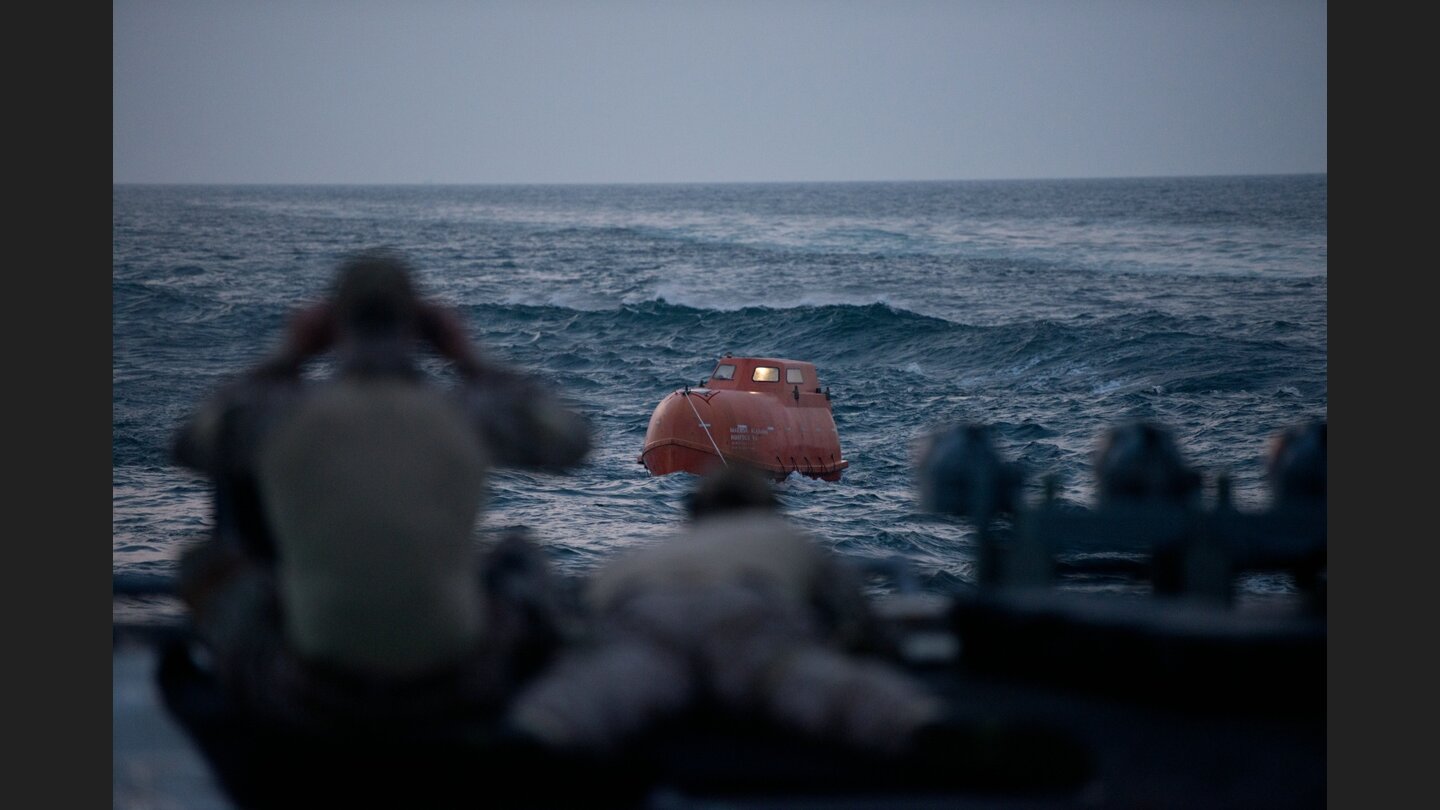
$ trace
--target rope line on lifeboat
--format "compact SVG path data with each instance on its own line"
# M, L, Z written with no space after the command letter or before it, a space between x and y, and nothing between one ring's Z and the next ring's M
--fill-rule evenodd
M723 466L729 466L709 430L706 424L700 416L687 391L683 396L697 417L697 421L705 432L721 461Z

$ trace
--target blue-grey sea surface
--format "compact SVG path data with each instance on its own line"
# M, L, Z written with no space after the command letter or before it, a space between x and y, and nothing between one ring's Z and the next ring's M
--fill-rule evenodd
M636 461L652 410L668 392L702 380L723 352L808 360L830 391L848 471L834 484L793 475L778 487L785 511L836 551L865 558L908 557L927 588L943 589L975 581L973 531L962 519L921 509L914 469L916 445L930 430L959 422L987 424L1001 453L1024 466L1032 497L1046 473L1059 476L1061 498L1080 506L1093 504L1092 453L1106 428L1140 418L1165 424L1212 491L1216 474L1229 473L1239 509L1263 509L1269 502L1264 456L1274 433L1327 414L1327 175L973 182L564 186L114 186L113 191L113 568L117 573L174 574L179 551L211 526L208 485L170 462L166 448L177 425L206 394L277 343L288 311L299 303L320 299L341 257L374 245L398 248L414 260L423 290L462 311L476 340L493 357L529 370L594 420L597 444L585 467L565 476L499 470L492 477L481 532L528 526L563 573L581 576L606 559L677 525L693 475L650 476ZM1294 589L1284 575L1253 575L1241 592L1260 596ZM166 613L173 604L144 600L117 607L116 617ZM1101 578L1061 586L1127 590Z

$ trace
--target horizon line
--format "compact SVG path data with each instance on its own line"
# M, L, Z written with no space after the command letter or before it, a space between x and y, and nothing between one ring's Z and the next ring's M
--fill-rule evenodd
M855 180L675 180L653 181L210 181L112 180L112 186L268 186L323 187L351 186L360 187L403 187L550 186L773 185L841 185L998 182L1055 182L1111 180L1150 180L1328 176L1328 170L1316 171L1212 173L1208 174L1105 175L1087 176L913 179Z

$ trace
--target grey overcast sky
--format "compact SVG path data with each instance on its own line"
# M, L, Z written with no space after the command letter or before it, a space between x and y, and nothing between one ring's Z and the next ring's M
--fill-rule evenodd
M984 179L1303 173L1327 172L1327 5L1313 0L677 0L286 0L113 0L112 181L119 183L586 183Z

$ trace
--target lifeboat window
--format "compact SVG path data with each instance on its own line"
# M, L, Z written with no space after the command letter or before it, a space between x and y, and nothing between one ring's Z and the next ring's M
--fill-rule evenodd
M803 370L796 368L787 368L786 373L786 382L790 384L801 384L805 383Z
M765 382L779 382L779 369L775 367L757 366L754 370L752 377L752 381Z
M730 380L734 378L736 366L732 364L719 364L711 375L713 379L722 380Z

